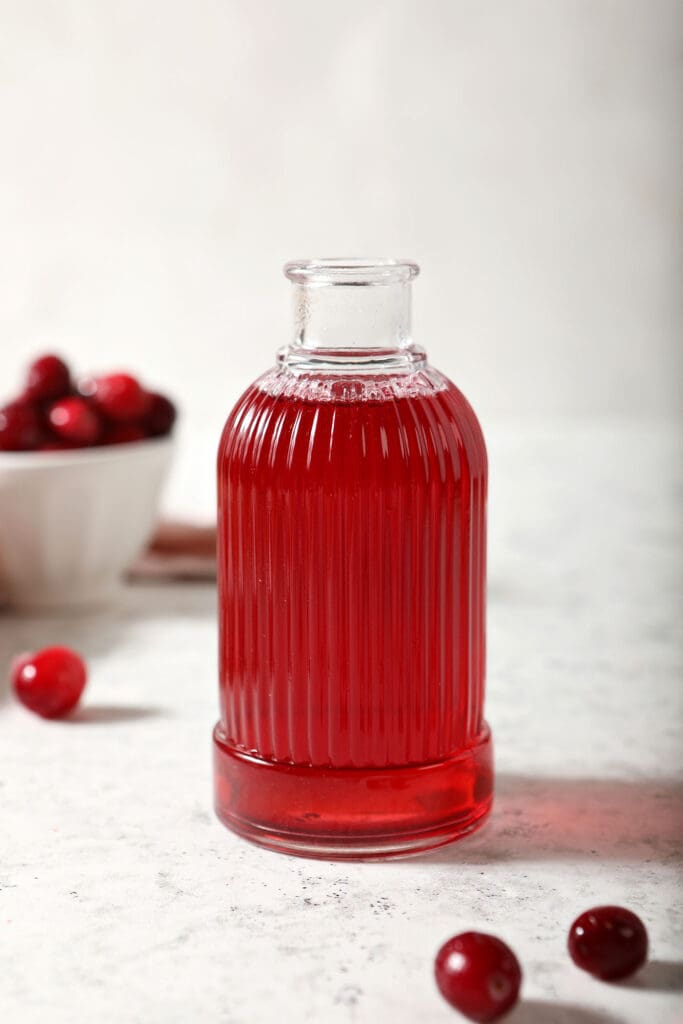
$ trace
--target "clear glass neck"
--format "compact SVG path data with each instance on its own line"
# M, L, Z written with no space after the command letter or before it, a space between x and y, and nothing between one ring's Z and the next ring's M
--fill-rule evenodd
M382 259L350 259L338 258L294 261L285 265L285 274L294 284L294 337L290 345L280 352L280 361L293 368L362 368L369 370L380 368L414 367L416 362L424 362L424 352L411 342L411 282L420 270L414 262Z

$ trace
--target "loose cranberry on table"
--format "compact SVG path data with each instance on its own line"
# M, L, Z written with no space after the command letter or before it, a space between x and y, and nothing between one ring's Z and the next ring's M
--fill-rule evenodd
M515 955L506 944L494 936L477 932L465 932L450 939L439 950L435 963L435 978L441 993L450 1004L471 1020L483 1024L497 1020L510 1010L517 1002L522 978L521 968Z
M48 420L52 431L65 440L80 445L87 446L94 445L100 438L102 431L102 426L100 418L95 410L85 399L78 397L71 397L60 400L51 405L48 411Z
M54 354L47 354L33 361L28 369L25 391L25 396L33 400L45 400L61 398L69 393L71 385L69 368L63 360Z
M10 669L11 682L17 698L30 710L46 718L59 718L69 713L77 705L86 683L87 673L84 661L75 651L63 646L53 646L28 654L21 655L14 660Z
M118 423L125 423L143 419L150 410L151 396L140 384L135 377L125 373L116 373L87 380L82 386L83 393L90 398L107 418Z
M34 449L42 440L42 427L39 413L33 405L25 401L14 401L0 409L0 450L11 451L20 451Z
M638 916L627 909L616 906L598 906L584 912L573 922L568 935L568 950L573 961L580 968L602 980L610 981L623 979L635 973L646 961L648 949L648 938L646 928Z

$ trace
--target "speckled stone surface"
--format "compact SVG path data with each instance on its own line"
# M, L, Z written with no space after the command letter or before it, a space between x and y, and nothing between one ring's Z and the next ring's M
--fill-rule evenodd
M11 1024L186 1024L192 1020L230 1024L385 1024L439 1024L462 1019L439 996L432 980L432 957L445 938L468 927L496 932L515 948L524 968L523 1003L507 1019L512 1024L669 1024L683 1020L681 881L681 444L674 427L603 424L489 430L492 471L490 529L488 717L496 739L498 783L493 819L478 835L426 857L378 864L338 864L287 858L251 847L218 825L211 808L210 736L216 713L214 593L207 585L127 587L117 608L81 617L34 619L0 614L0 664L19 650L57 641L74 644L90 658L91 678L83 709L68 723L45 723L15 704L4 684L0 696L0 1019ZM576 914L594 903L621 902L641 914L651 934L651 962L633 982L609 987L578 972L564 952L567 928ZM202 464L178 472L175 488L183 488Z

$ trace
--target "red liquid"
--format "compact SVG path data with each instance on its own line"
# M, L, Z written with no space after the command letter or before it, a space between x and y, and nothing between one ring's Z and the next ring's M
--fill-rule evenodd
M234 830L273 848L319 856L383 856L436 846L472 829L490 807L492 783L491 748L484 720L486 452L476 417L459 391L434 371L366 380L278 370L248 389L230 416L221 443L218 462L221 716L215 743L217 812Z

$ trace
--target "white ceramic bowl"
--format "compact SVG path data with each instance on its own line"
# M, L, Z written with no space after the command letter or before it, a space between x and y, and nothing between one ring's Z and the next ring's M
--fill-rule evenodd
M99 448L43 452L0 452L0 601L23 608L56 608L104 603L114 595L123 574L149 538L155 524L160 494L172 452L172 439L168 437Z

